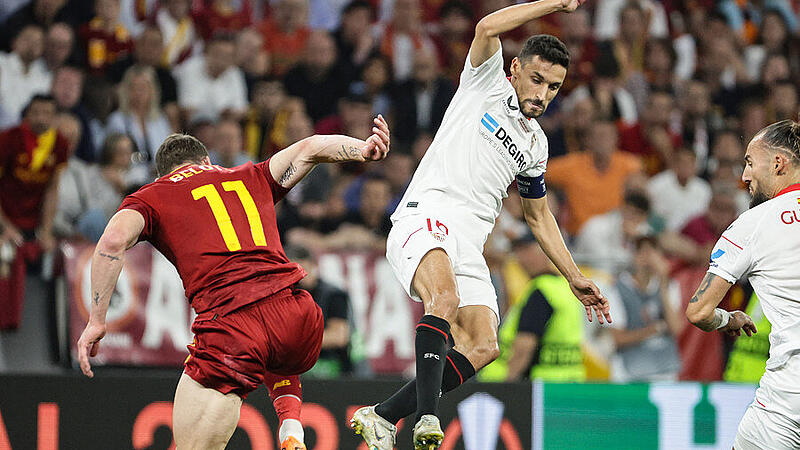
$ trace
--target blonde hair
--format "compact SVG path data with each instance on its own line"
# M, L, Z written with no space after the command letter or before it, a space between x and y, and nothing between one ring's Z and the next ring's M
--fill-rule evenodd
M135 65L127 69L121 82L118 88L119 106L119 110L126 114L131 113L130 104L129 91L130 85L134 77L144 75L151 84L153 88L153 95L151 96L150 103L147 114L147 119L154 119L160 116L160 88L155 71L152 67L141 65Z

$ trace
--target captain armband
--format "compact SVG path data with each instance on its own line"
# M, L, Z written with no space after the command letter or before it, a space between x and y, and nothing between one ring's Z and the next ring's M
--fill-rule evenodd
M544 179L544 174L534 177L529 177L518 175L516 179L519 193L522 198L537 199L544 197L546 194L546 187Z

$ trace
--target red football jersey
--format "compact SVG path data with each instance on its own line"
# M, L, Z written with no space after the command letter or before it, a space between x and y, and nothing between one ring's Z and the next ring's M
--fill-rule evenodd
M255 165L250 163L231 169L216 166L189 164L180 167L127 197L119 208L136 210L145 218L145 225L139 239L149 241L176 266L184 285L186 296L198 314L209 311L222 314L268 296L299 281L307 274L299 265L288 261L279 238L274 206L288 191L273 179L266 161Z

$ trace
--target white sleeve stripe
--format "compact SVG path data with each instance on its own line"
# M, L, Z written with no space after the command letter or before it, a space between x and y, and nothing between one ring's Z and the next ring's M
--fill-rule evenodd
M719 276L724 279L730 283L735 284L738 280L738 278L732 275L723 269L719 267L711 267L708 269L708 273L710 273Z

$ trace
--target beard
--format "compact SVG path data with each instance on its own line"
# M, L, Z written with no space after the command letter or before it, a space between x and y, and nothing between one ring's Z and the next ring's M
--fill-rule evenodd
M544 112L546 108L542 103L530 100L526 100L519 103L521 113L528 119L534 119L540 117ZM537 106L541 108L541 110L537 110L532 106Z
M750 207L751 209L771 199L764 193L760 191L754 191L751 195Z

